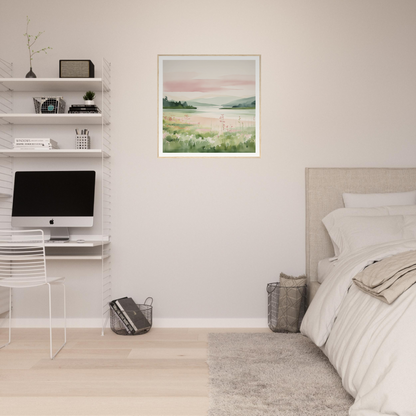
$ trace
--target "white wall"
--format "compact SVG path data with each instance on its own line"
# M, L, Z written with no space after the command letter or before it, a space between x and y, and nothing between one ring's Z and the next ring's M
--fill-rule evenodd
M304 170L306 166L379 167L415 166L416 142L416 2L412 0L256 0L197 0L97 1L2 0L0 4L0 57L14 62L14 77L24 76L28 69L24 36L26 15L31 16L31 32L46 30L37 43L54 48L49 54L35 56L33 68L38 77L58 76L58 59L92 59L100 76L100 60L103 55L112 62L114 216L113 221L113 258L114 296L130 295L139 301L150 295L155 298L155 316L160 323L173 324L163 319L255 319L266 323L266 283L277 280L279 272L299 274L304 272ZM157 159L157 54L181 54L261 54L261 159ZM70 315L90 318L99 317L99 306L91 308L78 287L77 266L68 262L64 266L70 288ZM28 309L16 306L18 316L28 318ZM211 320L198 323L221 324Z

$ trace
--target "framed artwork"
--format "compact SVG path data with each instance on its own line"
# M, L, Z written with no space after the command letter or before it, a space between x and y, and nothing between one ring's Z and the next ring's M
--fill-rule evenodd
M158 157L260 157L260 55L158 55Z

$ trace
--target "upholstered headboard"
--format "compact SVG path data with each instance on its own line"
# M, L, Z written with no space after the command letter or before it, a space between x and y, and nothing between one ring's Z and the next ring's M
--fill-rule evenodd
M344 206L342 196L343 192L358 193L379 193L412 191L416 189L416 168L306 168L306 273L309 281L317 281L317 265L320 260L334 255L332 244L326 230L321 221L328 213Z

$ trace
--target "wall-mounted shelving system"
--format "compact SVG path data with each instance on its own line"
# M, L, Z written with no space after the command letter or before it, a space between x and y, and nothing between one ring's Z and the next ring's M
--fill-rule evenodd
M96 203L95 212L100 214L100 236L94 235L89 239L85 235L85 242L53 243L45 244L47 260L101 261L102 335L109 315L109 303L111 298L111 156L111 64L102 58L102 78L13 78L13 64L0 58L0 228L11 229L12 192L14 171L13 162L16 158L42 159L38 162L40 171L46 159L64 158L73 160L75 165L77 159L101 159L100 170L101 198ZM45 126L45 131L51 126L63 126L66 125L101 126L100 145L90 149L57 149L46 151L28 151L13 149L14 133L14 126ZM84 92L89 90L101 92L101 114L39 114L14 112L14 93L65 93ZM8 290L0 290L0 314L8 311Z

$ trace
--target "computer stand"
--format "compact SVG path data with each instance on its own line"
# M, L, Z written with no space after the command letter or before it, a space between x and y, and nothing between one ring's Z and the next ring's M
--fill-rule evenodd
M60 227L56 228L50 228L50 241L68 241L70 238L69 233L69 229L66 227Z

